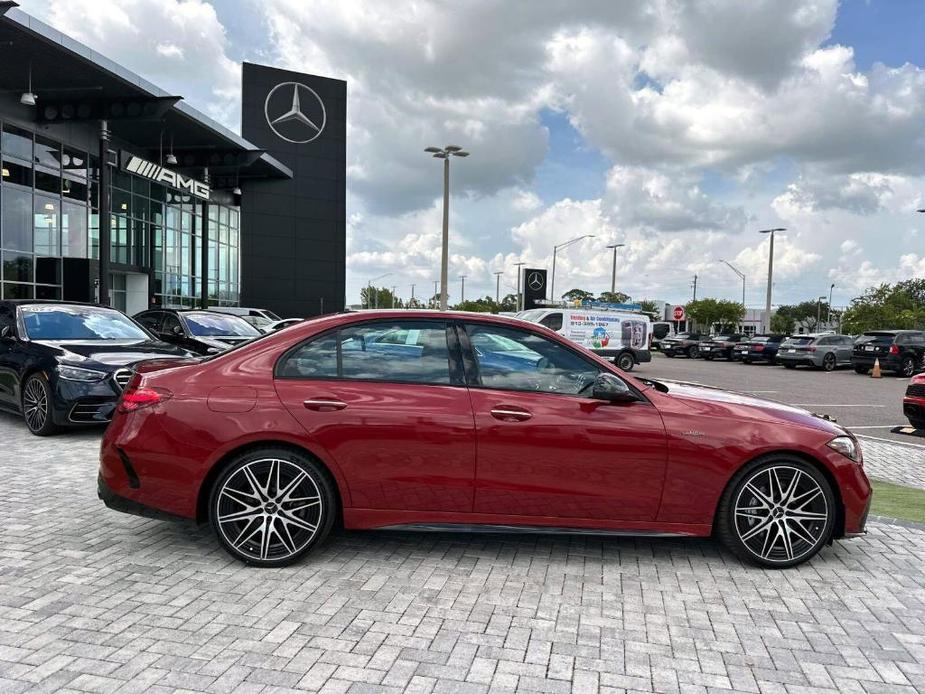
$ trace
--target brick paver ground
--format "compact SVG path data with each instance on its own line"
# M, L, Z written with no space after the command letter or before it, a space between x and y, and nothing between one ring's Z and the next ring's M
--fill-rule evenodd
M0 692L138 692L145 691L282 692L293 690L336 692L624 692L908 692L925 689L925 529L872 523L868 536L828 548L806 567L776 572L745 567L709 540L649 540L360 532L340 533L296 568L265 570L249 569L227 558L207 531L107 511L94 495L98 431L37 440L12 418L0 415L0 470L4 483L0 501Z
M865 468L869 476L894 482L900 484L925 489L925 445L917 444L896 444L888 441L862 436L860 440L865 461Z

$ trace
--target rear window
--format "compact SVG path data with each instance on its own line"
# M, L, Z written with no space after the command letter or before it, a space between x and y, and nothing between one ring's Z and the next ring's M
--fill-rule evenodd
M756 343L765 343L769 342L771 338L768 336L756 336L750 339L750 341Z
M856 344L875 343L891 343L896 336L892 333L876 332L870 332L862 335L856 340Z
M814 339L813 337L800 336L798 337L791 337L785 341L791 345L803 346L810 345Z
M656 323L653 327L653 337L660 340L666 337L670 332L671 328L669 325L662 323Z
M734 341L738 339L738 336L734 335L719 335L712 338L716 341L723 342Z

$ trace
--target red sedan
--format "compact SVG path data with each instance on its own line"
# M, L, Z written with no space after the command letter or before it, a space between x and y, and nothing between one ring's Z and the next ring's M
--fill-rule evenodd
M716 536L741 558L768 567L790 567L809 559L826 543L863 532L871 495L857 440L843 428L814 414L777 403L705 387L637 379L541 326L498 317L459 313L385 311L341 314L307 321L203 360L143 362L126 390L102 444L98 493L108 506L122 511L177 516L211 524L221 545L238 560L265 567L293 563L322 541L337 519L347 528L563 530L614 534Z
M904 413L909 421L911 426L917 429L925 429L925 374L920 374L912 378L907 388L903 402L903 407Z

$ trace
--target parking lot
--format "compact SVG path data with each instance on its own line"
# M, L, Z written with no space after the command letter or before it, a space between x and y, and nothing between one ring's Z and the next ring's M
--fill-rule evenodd
M276 692L299 690L334 692L628 692L899 692L925 689L925 528L873 520L867 536L835 545L799 569L775 572L746 567L709 540L342 532L297 567L257 571L230 560L205 529L109 512L95 496L98 431L72 432L49 440L32 437L15 417L0 414L1 472L6 483L0 514L5 529L0 558L0 692L48 691L137 692L145 691ZM925 454L917 449L877 443L866 448L870 473L925 487ZM710 368L757 379L770 369L716 364ZM659 358L647 371L691 368Z
M791 404L822 414L828 414L857 434L885 438L901 442L925 444L925 439L890 433L892 427L909 424L902 412L902 398L909 379L885 374L880 380L856 374L851 368L841 368L829 373L804 367L793 370L762 364L745 365L739 362L692 360L685 357L668 358L656 352L651 363L640 365L633 373L640 376L690 381L745 392Z

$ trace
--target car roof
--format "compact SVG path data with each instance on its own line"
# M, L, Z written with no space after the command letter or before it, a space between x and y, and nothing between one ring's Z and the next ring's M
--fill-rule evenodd
M116 308L95 303L89 302L64 301L56 300L28 299L3 299L0 303L15 306L40 305L80 306L118 311Z

